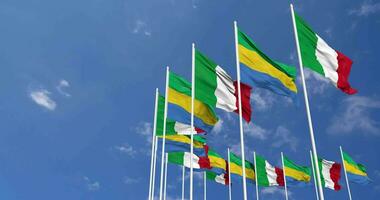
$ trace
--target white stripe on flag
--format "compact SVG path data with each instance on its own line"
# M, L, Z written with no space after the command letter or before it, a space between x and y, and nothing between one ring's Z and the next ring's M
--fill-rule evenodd
M322 66L324 71L325 77L329 79L337 87L338 75L337 71L338 67L338 62L337 58L338 56L337 52L333 49L321 38L317 35L316 35L318 39L317 42L316 53L316 57L318 61Z
M237 101L235 95L234 96L235 91L235 87L234 87L232 78L219 66L216 66L216 70L215 68L216 73L217 83L217 87L215 91L215 95L217 99L216 107L224 110L228 112L233 112L233 111L237 110L236 103Z

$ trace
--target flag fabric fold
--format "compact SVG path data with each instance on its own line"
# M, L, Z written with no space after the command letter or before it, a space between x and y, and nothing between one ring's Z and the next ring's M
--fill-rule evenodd
M351 87L349 81L348 81L351 69L352 61L349 57L346 56L342 53L332 48L318 35L314 32L311 28L299 15L295 14L296 25L297 29L299 44L301 52L302 60L303 65L308 68L316 72L330 80L335 86L347 94L354 94L358 91Z
M285 173L287 186L304 186L310 183L311 177L311 169L308 167L304 166L300 166L296 164L294 164L296 163L285 156L284 157L284 171Z
M332 190L333 190L337 191L341 189L341 184L340 186L339 182L341 175L341 164L338 163L333 161L329 161L324 159L319 159L319 168L321 176L322 186L323 186Z
M168 162L170 163L179 165L184 166L188 168L190 168L192 162L193 168L194 169L211 169L210 163L208 158L206 157L208 156L198 156L194 154L193 155L191 160L191 153L189 152L172 152L168 153Z
M272 166L269 162L262 157L256 154L256 172L258 185L266 187L271 186L284 186L284 177L283 170L280 168Z
M364 165L357 163L346 153L342 151L343 155L344 165L347 173L348 179L351 182L360 184L365 185L369 183L370 181L369 177L368 177L366 169Z
M276 62L271 59L260 50L255 44L250 37L238 29L238 46L239 58L240 62L244 65L241 70L241 81L249 85L264 88L269 90L277 94L291 97L295 98L297 92L297 88L295 83L296 73L295 68Z
M223 110L229 112L238 112L238 97L236 94L237 88L237 84L233 80L229 74L220 66L197 50L195 52L195 94L196 98L212 106ZM250 96L248 96L248 100L243 101L242 107L244 115L243 116L246 121L250 122L251 113L250 100L249 101ZM242 94L251 88L245 87L241 87Z
M218 174L214 172L208 171L206 171L206 177L209 181L210 180L214 181L223 185L227 185L228 187L229 183L229 179L228 174L224 173Z
M242 160L238 156L231 152L230 153L230 162L228 167L229 169L231 174L235 174L241 176L243 175L242 171L243 169L242 164ZM255 181L255 176L254 165L251 163L247 161L245 161L245 166L246 178L251 180L252 181L250 182Z

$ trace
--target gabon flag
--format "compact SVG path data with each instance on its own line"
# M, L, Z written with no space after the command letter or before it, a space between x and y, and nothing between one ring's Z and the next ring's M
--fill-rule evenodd
M347 94L354 94L358 91L351 87L349 81L348 81L351 69L352 61L349 57L338 51L329 46L321 37L314 32L311 28L300 16L295 13L296 29L297 29L299 45L301 50L302 62L304 66L325 77L331 81L335 86Z

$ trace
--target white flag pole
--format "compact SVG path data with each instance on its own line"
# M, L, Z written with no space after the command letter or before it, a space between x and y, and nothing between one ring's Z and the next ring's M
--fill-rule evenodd
M306 110L307 115L311 141L312 146L312 150L314 157L314 163L317 167L318 165L318 159L316 145L315 141L313 128L311 115L309 105L308 95L304 76L303 66L300 48L298 39L297 26L296 28L295 16L293 6L294 5L290 4L292 18L293 24L294 33L296 44L298 56L299 66L301 74L302 83L304 95ZM321 177L320 174L319 170L316 170L319 191L321 200L324 200L323 190L320 177Z
M182 166L182 200L184 200L184 196L185 186L184 187L185 183L185 169L186 171L185 166Z
M344 160L342 147L340 145L340 151L342 162L345 175L345 177L347 188L348 193L349 197L350 200L352 200L352 198L349 184L348 180L347 173Z
M152 137L152 141L151 158L150 174L149 185L149 194L148 199L153 200L151 199L152 193L152 185L153 173L154 155L155 142L156 126L157 113L158 95L158 88L156 88L155 95L155 100L154 117L153 128Z
M192 43L192 79L191 84L192 82L191 93L192 96L191 101L191 129L194 130L194 107L195 89L195 45L196 44ZM190 150L191 148L190 163L190 200L193 200L193 146L194 134L191 134L191 141Z
M166 195L167 197L166 193L167 189L166 191L167 185L167 175L168 161L168 153L165 153L165 174L164 189L164 200L166 200Z
M164 170L164 165L165 157L164 159L165 154L165 150L166 134L166 123L167 113L168 95L169 76L169 66L167 66L166 71L166 75L165 94L165 105L164 112L163 137L162 142L161 161L161 166L160 185L160 193L159 200L162 200L163 198L163 193L162 195L163 189Z
M159 137L155 136L154 141L155 145L154 152L154 156L153 171L152 186L151 200L155 199L154 198L155 192L155 184L156 170L156 166L157 154L158 138Z
M312 153L310 150L310 159L312 166L312 170L314 182L315 187L316 199L319 200L318 190L318 186L317 186L318 184L316 179L315 172L316 168L314 166L313 158Z
M258 173L256 165L256 154L254 150L254 161L255 177L256 193L256 199L259 200L259 193L258 180L257 175ZM244 160L243 162L245 162Z
M244 200L247 200L247 193L246 178L245 159L244 137L243 130L242 108L241 95L240 76L240 63L239 59L238 40L238 34L237 23L238 22L234 21L235 45L236 65L237 71L237 77L238 91L238 95L239 115L239 120L240 134L241 152L242 160L243 160L242 164L243 184L243 194Z
M207 185L206 181L207 177L206 176L206 171L204 171L204 200L207 200Z
M286 200L288 200L288 195L287 186L286 177L285 168L284 161L283 152L281 152L281 158L282 162L283 174L284 182L285 196Z
M230 161L230 150L228 147L227 151L228 149L228 161L227 163L228 167L227 165L228 169L228 174L229 184L228 182L229 186L229 200L232 200L232 195L231 180L231 176Z

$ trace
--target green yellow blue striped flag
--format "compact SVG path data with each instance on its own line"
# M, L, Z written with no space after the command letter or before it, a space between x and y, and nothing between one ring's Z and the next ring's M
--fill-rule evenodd
M367 174L365 166L361 164L355 162L347 153L343 152L342 151L343 155L344 165L346 170L349 181L352 182L362 184L364 185L369 183L370 181L370 180Z
M308 167L295 164L296 163L285 156L284 157L284 168L286 179L287 186L305 186L309 184L310 183L311 175L311 169Z

